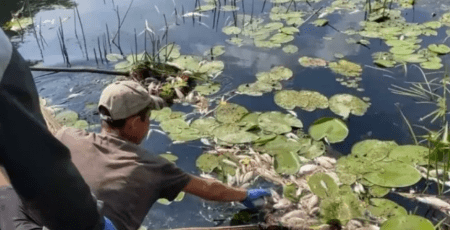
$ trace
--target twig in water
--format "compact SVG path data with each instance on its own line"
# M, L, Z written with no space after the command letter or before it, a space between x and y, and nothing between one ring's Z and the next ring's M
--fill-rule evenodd
M264 11L265 5L267 0L264 0L262 8L261 13ZM245 13L244 12L244 14L245 14Z
M61 17L59 17L60 24L60 28L58 29L60 34L63 50L64 55L66 60L67 66L70 67L71 65L69 61L69 57L67 52L67 48L65 44L65 41L63 27Z
M402 117L407 125L410 132L413 138L415 144L418 145L418 142L415 134L410 123L406 117L403 113L399 105L399 103L395 103L395 105L399 111Z
M118 30L112 40L113 44L114 44L118 47L118 48L121 53L122 56L123 54L123 53L120 47L120 30L125 20L132 5L134 1L135 0L131 0L131 1L125 14L121 21L120 18L118 6L116 7L116 11L118 18ZM115 44L115 38L117 37L118 39L118 44L119 45ZM156 5L155 6L156 8Z
M108 25L106 22L106 27L107 39L110 52L111 53L112 53L112 49L111 44L110 35Z
M367 65L364 66L367 67L378 70L388 72L392 74L395 74L393 72L388 70L376 67Z
M128 76L130 72L126 71L115 71L105 70L86 68L68 68L48 67L30 67L30 70L33 71L53 72L84 72L95 73L113 75L117 75Z
M96 52L95 48L93 48L95 59L97 66L99 65Z
M320 8L308 17L304 22L305 23L312 17L317 14L320 10L322 10L323 7L320 7Z
M29 16L32 20L32 22L33 34L37 43L39 50L40 50L41 58L44 59L43 52L37 36L37 33L35 27L34 18L31 13L30 7L29 0L26 1L28 8L27 6L28 10Z
M75 7L77 14L78 18L80 23L80 25L82 32L84 44L85 52L87 60L89 60L88 52L87 50L87 46L86 39L83 26L80 15L78 9L77 5L76 8Z

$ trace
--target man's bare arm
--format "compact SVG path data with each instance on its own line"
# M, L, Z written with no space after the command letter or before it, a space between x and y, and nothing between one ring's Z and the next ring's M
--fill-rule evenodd
M218 181L210 179L206 179L191 175L192 179L190 181L183 190L184 191L193 195L195 195L204 199L215 201L231 202L234 201L244 201L247 195L247 190L239 188L230 187Z

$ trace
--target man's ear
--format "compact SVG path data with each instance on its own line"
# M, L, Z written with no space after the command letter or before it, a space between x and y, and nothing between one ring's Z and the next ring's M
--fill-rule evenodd
M131 119L130 123L132 128L135 129L139 126L139 123L137 119L141 120L140 119L140 117L138 116L136 116L132 118Z

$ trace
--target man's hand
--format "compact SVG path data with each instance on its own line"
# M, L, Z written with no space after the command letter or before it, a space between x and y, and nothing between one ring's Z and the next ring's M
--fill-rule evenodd
M246 206L246 207L250 209L254 209L256 208L254 202L255 201L265 196L271 196L272 194L266 189L251 189L247 191L247 196L245 200L241 202Z

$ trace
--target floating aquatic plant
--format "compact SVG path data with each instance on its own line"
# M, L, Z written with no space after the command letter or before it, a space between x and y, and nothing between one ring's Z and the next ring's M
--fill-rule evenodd
M291 114L284 114L280 112L276 111L272 111L274 112L268 112L261 114L258 118L258 124L261 129L278 134L286 133L291 131L292 127L302 128L303 126L302 122Z
M283 52L290 54L296 53L298 51L298 47L294 45L288 45L286 46L285 46L282 48Z
M377 198L373 198L369 200L369 205L367 209L371 212L371 214L381 218L388 219L392 217L404 215L407 215L407 211L401 206L394 202L387 199Z
M317 19L313 22L311 23L318 27L321 27L326 25L327 23L328 25L328 20L326 19Z
M356 77L361 75L362 71L362 70L361 66L355 63L345 60L339 60L339 62L331 62L330 61L329 66L333 72L346 76L351 77Z
M245 115L250 112L247 109L239 105L232 103L225 102L221 102L221 103L217 108L215 112L215 116L217 120L218 121L224 123L234 123L238 121Z
M241 127L235 124L223 124L223 125L216 127L212 132L214 136L223 141L230 143L248 143L256 141L259 137L258 135L248 132L247 132Z
M325 173L314 173L308 180L308 185L312 192L320 198L322 199L335 197L338 193L339 189L338 186L332 177L331 177Z
M301 66L302 65L304 67L313 67L322 66L326 66L327 62L325 60L317 58L312 58L304 56L304 57L299 58L299 60L298 60Z
M197 158L196 162L196 166L201 170L208 173L212 172L215 168L219 166L219 160L218 156L206 153L204 153Z
M201 95L210 95L216 93L220 90L221 85L218 83L212 82L210 83L206 83L201 85L197 85L194 89L196 91Z
M300 168L301 165L298 156L295 152L280 152L276 155L275 156L274 167L277 173L282 174L290 174L288 175L296 174Z
M374 162L375 167L378 167L378 170L365 174L364 177L365 179L374 184L385 187L404 187L416 184L422 177L420 173L414 167L409 164L403 163L396 161L389 162Z
M450 47L446 46L448 45L442 44L430 44L428 47L428 49L436 53L441 54L445 54L450 53Z
M412 229L429 230L433 230L435 229L432 223L427 219L419 216L413 215L399 215L394 217L393 217L388 220L381 225L381 230L386 230L407 229Z
M349 132L348 128L344 122L339 119L333 118L322 118L315 121L309 128L309 133L311 137L315 140L319 140L326 139L327 142L332 143L336 143L341 142L347 137Z
M364 115L367 110L369 106L367 103L355 96L348 94L339 94L332 96L329 100L329 104L330 110L336 114L341 116L345 119L347 119L350 114L350 113L354 115L360 116Z
M204 52L204 56L218 57L219 56L225 53L225 46L221 45L218 45L211 48L212 49L207 50Z
M239 27L233 26L226 26L228 27L223 27L222 30L222 32L228 35L236 34L240 34L241 33L241 29Z

